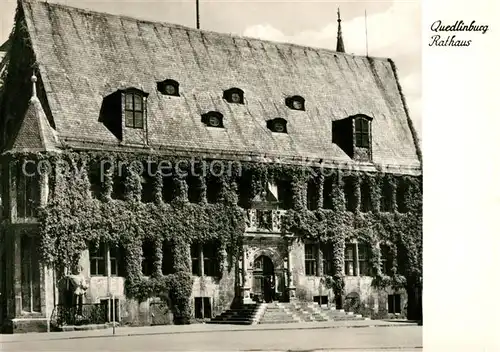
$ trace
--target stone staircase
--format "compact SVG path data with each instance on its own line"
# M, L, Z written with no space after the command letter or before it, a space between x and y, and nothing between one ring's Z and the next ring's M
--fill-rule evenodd
M230 309L226 311L207 322L209 324L225 324L244 325L248 325L257 324L261 318L266 308L264 304L257 303L253 304L244 304L242 307Z
M319 322L334 321L357 320L368 320L370 319L342 310L337 310L334 308L320 307L317 303L309 302L292 302L288 303L274 302L272 303L265 303L245 304L239 308L228 310L206 323L215 324L234 324L243 325L266 324L296 323L303 322Z
M330 308L321 307L316 303L304 303L300 302L282 303L274 302L268 304L264 314L259 322L260 324L298 322L322 322L329 321L352 320L365 320L368 318L364 318L360 315L356 315L351 313L347 313L342 310L338 310Z

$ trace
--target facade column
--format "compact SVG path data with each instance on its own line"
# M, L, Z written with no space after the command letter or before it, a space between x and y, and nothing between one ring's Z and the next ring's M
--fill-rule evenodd
M354 243L354 276L360 276L359 264L359 260L358 244L356 240Z
M204 260L203 249L203 245L200 243L197 244L197 249L199 256L199 261L200 277L203 277L204 275Z
M14 231L12 235L14 236L13 241L13 269L14 302L15 316L17 317L21 316L22 308L22 276L21 269L22 271L21 248L21 237L19 232Z
M251 269L250 260L247 253L247 245L243 245L242 252L242 265L243 287L243 302L246 303L253 303L253 302L250 297L251 285L252 285L251 274Z
M324 271L323 264L323 253L322 253L320 244L319 242L315 244L317 256L316 255L317 265L317 275L319 276L323 276Z
M295 284L293 279L292 264L291 259L290 246L291 244L289 239L286 240L287 256L287 268L288 284L289 298L291 301L296 299L296 291Z

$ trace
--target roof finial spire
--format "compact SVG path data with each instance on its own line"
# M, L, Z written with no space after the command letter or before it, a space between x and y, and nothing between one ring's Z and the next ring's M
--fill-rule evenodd
M341 25L340 10L339 7L337 12L338 18L337 20L338 24L337 42L337 46L336 51L339 52L345 52L344 44L343 41L342 36Z
M34 71L33 70L33 75L31 76L32 88L32 97L33 99L37 99L37 95L36 86L37 78Z

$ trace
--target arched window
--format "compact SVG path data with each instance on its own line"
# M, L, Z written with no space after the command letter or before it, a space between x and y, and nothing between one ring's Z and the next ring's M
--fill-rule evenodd
M244 104L244 91L236 87L225 90L223 94L223 98L229 103Z
M305 100L303 97L296 95L294 96L285 98L285 104L291 109L296 110L300 110L304 111L305 109Z
M146 94L138 90L134 89L130 89L125 92L125 126L131 128L144 129L144 120L146 100Z
M355 143L356 147L361 148L369 148L370 144L370 135L369 130L370 132L369 125L370 121L367 119L363 117L359 117L355 118Z

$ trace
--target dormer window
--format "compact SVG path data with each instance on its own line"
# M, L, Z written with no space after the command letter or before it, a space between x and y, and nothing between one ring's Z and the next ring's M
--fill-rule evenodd
M277 118L272 120L267 121L267 128L276 133L287 133L287 121L281 118Z
M304 111L305 109L305 100L303 97L296 95L295 96L289 97L285 99L285 103L290 109L295 110L299 110Z
M223 115L218 112L212 111L202 115L202 122L206 124L208 127L223 128Z
M231 88L229 89L224 91L223 96L223 97L227 102L232 103L240 104L244 104L244 93L241 89L237 88Z
M157 82L157 87L158 91L164 95L175 96L179 96L179 84L176 80L167 79L161 82Z
M372 117L362 114L358 114L334 121L332 121L332 142L336 144L350 157L355 160L364 161L371 161L372 157L371 144L371 125Z
M144 119L147 94L139 90L135 89L130 89L125 92L125 126L131 128L144 129Z
M356 117L355 120L355 146L359 148L369 148L370 144L369 131L369 120L363 117Z

